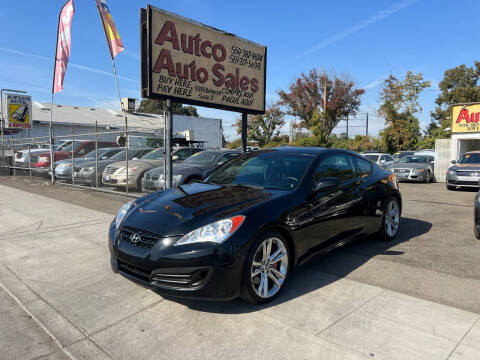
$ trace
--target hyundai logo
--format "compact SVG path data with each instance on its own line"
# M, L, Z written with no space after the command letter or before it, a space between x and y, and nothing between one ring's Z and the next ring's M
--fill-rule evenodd
M130 240L133 244L137 244L138 243L142 240L141 236L137 233L135 233L130 236Z

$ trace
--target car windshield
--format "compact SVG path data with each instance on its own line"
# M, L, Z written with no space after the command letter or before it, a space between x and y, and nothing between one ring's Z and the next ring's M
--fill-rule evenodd
M88 159L95 159L96 157L96 150L93 150L83 156L83 159L87 160ZM109 151L110 150L104 149L98 149L98 156L99 158L103 156L103 155Z
M468 154L464 154L459 160L458 163L463 164L476 164L480 163L480 153L466 153Z
M194 154L185 160L184 161L183 163L186 164L208 165L212 162L215 157L216 153L212 151L201 151L203 152L198 152Z
M427 156L405 156L399 160L399 163L428 163L428 161Z
M379 155L374 155L364 154L363 156L369 160L375 162L377 162L379 157Z
M66 152L72 152L72 144L71 142L66 144L65 145L60 147L59 150ZM83 144L82 142L75 142L73 145L73 150L74 152L78 150Z
M152 160L163 160L164 158L163 149L156 149L142 156L141 159Z
M229 161L226 165L221 167L206 179L206 182L221 185L232 185L236 184L257 186L271 189L286 190L291 190L300 182L314 157L310 155L293 154L277 151L269 151L265 152L253 152L241 155Z

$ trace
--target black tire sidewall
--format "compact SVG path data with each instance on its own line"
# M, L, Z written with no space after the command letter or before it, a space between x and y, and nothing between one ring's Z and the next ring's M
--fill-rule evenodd
M242 271L241 286L241 298L246 301L257 304L263 304L271 301L277 297L283 290L290 274L292 266L292 254L288 243L280 233L275 231L266 231L256 238L251 245L245 258ZM276 294L269 298L263 298L257 295L252 285L250 272L255 254L260 244L266 239L272 237L277 238L281 240L287 250L288 264L287 273L281 288Z

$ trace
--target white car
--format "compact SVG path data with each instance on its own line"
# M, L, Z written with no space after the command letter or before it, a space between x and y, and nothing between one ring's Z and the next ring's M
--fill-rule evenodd
M394 163L394 160L392 156L388 154L384 153L376 152L364 152L360 154L362 155L369 160L376 163L381 167L386 169L390 165Z

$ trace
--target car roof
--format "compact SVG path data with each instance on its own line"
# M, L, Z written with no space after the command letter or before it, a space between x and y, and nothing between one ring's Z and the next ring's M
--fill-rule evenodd
M480 153L480 150L475 150L473 151L469 151L464 154L471 154Z

